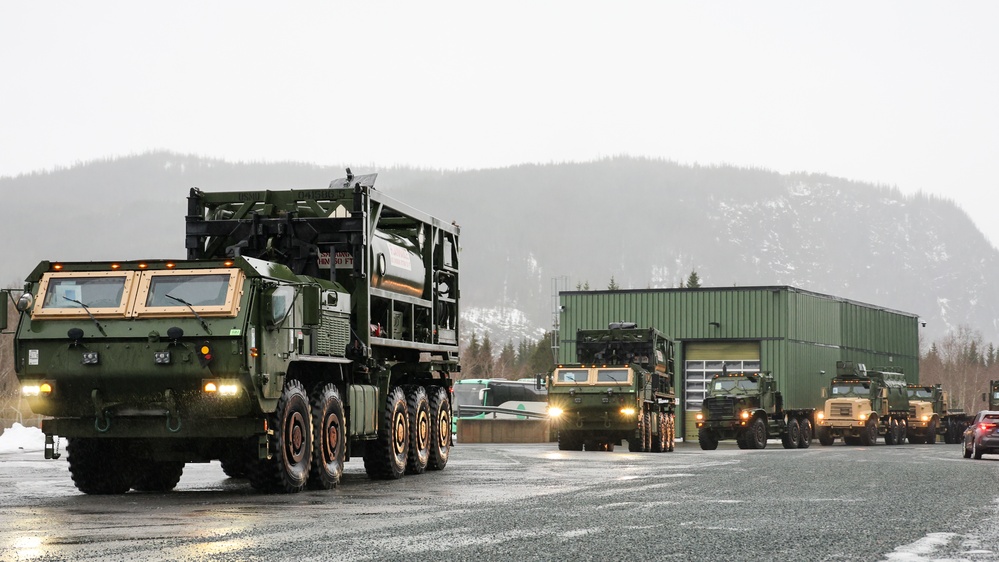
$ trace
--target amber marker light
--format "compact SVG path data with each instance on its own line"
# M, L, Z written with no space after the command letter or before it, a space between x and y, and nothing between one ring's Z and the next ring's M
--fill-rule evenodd
M176 264L171 262L169 262L165 264L165 266L167 269L171 269L175 268Z
M120 269L121 265L117 263L113 263L110 267L112 270L116 270Z
M138 266L139 269L146 269L148 268L148 264L144 263L139 263Z
M206 382L204 385L204 391L208 393L213 393L217 391L218 389L216 383L212 382Z
M58 263L52 265L52 269L56 270L60 270L63 269L63 265Z
M234 265L234 261L230 260L227 260L223 262L223 265L226 267L231 267Z
M53 388L51 384L46 382L39 385L39 392L44 395L52 394L51 393L53 389Z
M259 356L259 352L258 348L252 346L249 350L250 356L255 358Z

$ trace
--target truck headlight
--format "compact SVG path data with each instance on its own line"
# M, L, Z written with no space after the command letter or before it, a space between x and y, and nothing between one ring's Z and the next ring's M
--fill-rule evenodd
M858 416L858 420L861 421L866 421L869 415L868 413L860 413Z
M31 383L23 385L21 389L21 395L26 398L41 397L49 396L53 390L53 386L47 382L42 382L37 384Z
M751 413L747 410L743 410L740 415L740 417L744 420L748 420L750 417Z
M564 412L561 408L552 406L548 408L547 413L550 418L557 418L561 416Z
M820 411L816 413L817 420L819 420L820 421L824 419L824 412Z
M231 397L239 394L240 387L235 381L205 381L203 384L203 391L208 394Z
M695 419L698 421L702 421L704 418L704 416L702 412L699 412L695 415Z
M622 408L620 411L622 415L630 417L631 416L635 416L636 412L635 408L631 408L630 407L626 408Z

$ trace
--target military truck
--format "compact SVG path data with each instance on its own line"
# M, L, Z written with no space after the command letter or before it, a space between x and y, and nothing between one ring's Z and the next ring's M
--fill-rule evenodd
M915 444L935 444L938 435L943 437L945 444L956 444L962 441L964 431L974 418L960 409L950 408L949 394L944 391L941 384L930 385L908 384L907 389L909 404L909 414L907 436L909 442Z
M761 449L766 447L768 438L780 438L784 448L807 448L811 445L814 408L786 408L776 382L771 373L728 373L726 369L722 374L713 377L701 410L696 416L699 446L704 450L715 450L721 440L735 439L740 449Z
M578 330L576 336L577 363L559 365L546 375L549 415L558 434L559 450L611 451L625 439L631 452L665 452L674 450L675 434L674 343L654 328L641 329L633 322L610 323L607 330Z
M989 386L989 391L987 394L983 393L982 397L982 401L987 403L987 410L999 410L999 380L991 380Z
M459 228L409 207L373 189L376 175L353 176L348 168L346 178L333 181L328 189L210 193L191 188L186 219L186 259L74 262L42 261L29 276L16 305L21 314L15 336L16 372L32 410L44 416L45 458L59 458L57 435L68 438L69 469L76 487L88 494L120 494L129 490L164 491L175 488L186 463L220 460L227 475L246 478L260 491L296 492L308 487L327 490L339 484L344 462L360 456L370 478L389 479L445 468L451 449L451 375L459 370Z
M887 445L902 444L906 436L909 417L909 406L906 380L903 373L881 368L868 370L864 364L850 361L837 361L837 374L831 381L827 391L823 388L823 393L827 398L822 411L816 414L816 435L823 446L832 445L838 436L848 445L872 445L876 443L879 435L883 435Z

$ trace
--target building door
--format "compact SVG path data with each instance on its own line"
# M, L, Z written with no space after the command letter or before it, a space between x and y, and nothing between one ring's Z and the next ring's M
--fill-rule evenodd
M685 442L697 442L697 430L694 416L700 411L703 400L706 396L709 383L712 377L723 372L724 367L729 373L740 372L755 373L760 371L760 346L758 341L719 341L687 343L684 349L684 359L682 405L684 412L684 423L683 434Z

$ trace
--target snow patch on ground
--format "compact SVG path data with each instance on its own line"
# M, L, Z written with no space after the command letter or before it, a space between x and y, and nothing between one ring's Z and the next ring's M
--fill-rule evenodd
M954 533L931 533L924 537L916 541L909 544L896 547L893 553L888 554L886 560L891 561L924 561L933 560L932 556L934 552L948 545L959 536Z
M40 428L34 427L27 427L15 422L12 427L4 429L0 437L0 453L5 453L22 451L27 452L35 452L44 450L45 437ZM65 440L60 438L60 448L65 448Z

